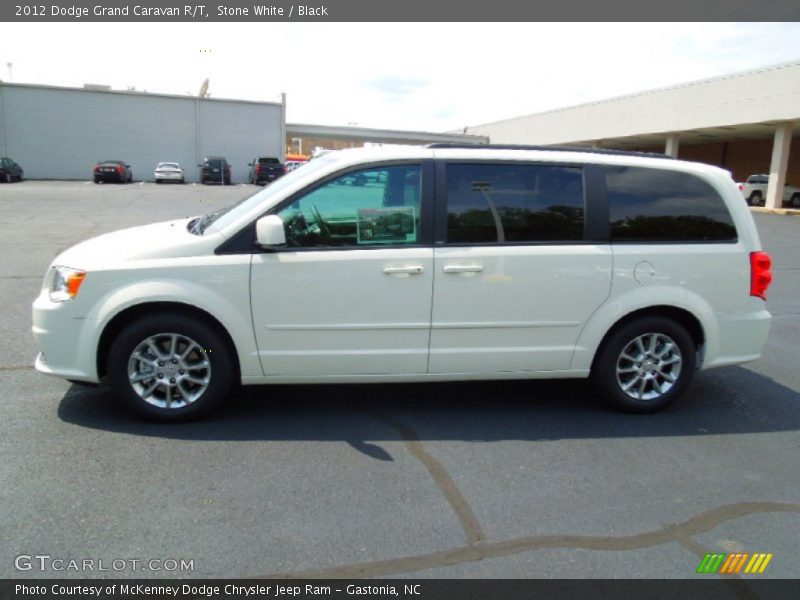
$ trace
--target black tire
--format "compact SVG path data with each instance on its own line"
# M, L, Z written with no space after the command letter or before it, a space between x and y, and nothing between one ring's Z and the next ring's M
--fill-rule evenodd
M180 184L185 184L185 179L183 178L182 177L179 181Z
M614 408L628 412L647 413L655 412L664 408L673 402L683 393L693 377L696 367L696 347L690 335L682 325L671 319L653 316L636 319L620 327L607 338L599 350L591 374L592 381L599 389ZM622 357L623 350L637 349L634 343L641 336L653 335L662 342L667 339L675 345L679 353L679 372L675 372L675 364L658 366L658 358L652 359L645 355L643 361L636 363ZM636 398L624 391L622 386L637 378L639 382L648 375L639 378L638 372L646 373L648 369L659 369L666 372L668 376L676 378L673 382L666 381L662 385L670 385L669 389L662 391L654 389L658 378L651 379L649 383L645 382L644 390L640 395L660 393L655 398ZM618 363L634 370L642 368L637 372L617 374ZM656 347L656 355L667 346L661 345ZM672 359L676 356L673 350L668 356Z
M97 184L101 183L100 182L100 179L96 177L94 179L94 183Z
M4 179L5 183L11 183L13 178L12 179L12 175L8 172L7 171L4 175Z
M752 206L757 206L761 203L762 199L762 195L761 192L752 192L749 198L749 204Z
M24 178L24 173L21 169L17 179L18 182L22 182Z
M793 208L800 208L800 193L796 193L791 197L790 202L790 206Z
M187 421L203 416L218 406L227 396L234 384L235 365L232 354L223 334L211 324L181 313L163 312L143 317L130 324L116 337L109 350L107 371L110 383L117 396L131 409L147 419L165 422ZM145 400L137 393L128 377L129 362L135 349L147 339L158 334L177 334L193 340L205 350L201 353L196 352L198 361L204 359L210 364L207 386L195 400L180 407L161 407ZM166 393L166 389L159 384L151 398L155 402ZM143 385L156 384L154 378ZM165 373L163 378L165 384L169 373ZM171 369L168 364L164 369Z

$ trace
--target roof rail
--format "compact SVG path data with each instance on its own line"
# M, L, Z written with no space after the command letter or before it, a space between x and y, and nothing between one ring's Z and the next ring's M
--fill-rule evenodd
M609 155L630 156L669 159L674 159L670 155L659 153L641 152L611 149L576 146L534 145L494 144L465 144L452 142L431 143L425 147L435 149L474 149L478 148L485 149L508 150L526 150L572 152L589 153Z

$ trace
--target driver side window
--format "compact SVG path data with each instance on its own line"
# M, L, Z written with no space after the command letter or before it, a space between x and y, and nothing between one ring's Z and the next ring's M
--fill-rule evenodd
M420 165L396 165L349 172L317 188L278 212L284 223L288 247L362 247L417 244L419 236L419 221L421 170Z

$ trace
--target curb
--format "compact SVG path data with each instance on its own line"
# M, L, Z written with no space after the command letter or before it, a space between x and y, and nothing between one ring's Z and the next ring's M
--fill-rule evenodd
M757 213L778 215L789 216L800 216L800 209L776 209L761 207L749 207L751 211Z

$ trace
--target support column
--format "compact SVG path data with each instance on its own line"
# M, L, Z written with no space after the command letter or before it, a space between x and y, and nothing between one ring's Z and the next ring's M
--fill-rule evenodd
M665 149L664 153L668 156L675 158L679 157L678 156L680 138L678 133L671 133L667 135L666 140Z
M281 163L285 163L287 146L286 141L286 93L281 93L281 112L280 137L281 135L279 150L279 155L278 157Z
M6 144L5 123L5 109L4 86L2 80L0 80L0 156L8 156Z
M768 185L765 206L768 208L780 208L782 205L782 200L786 179L786 175L792 135L793 126L792 122L778 124L775 131Z

